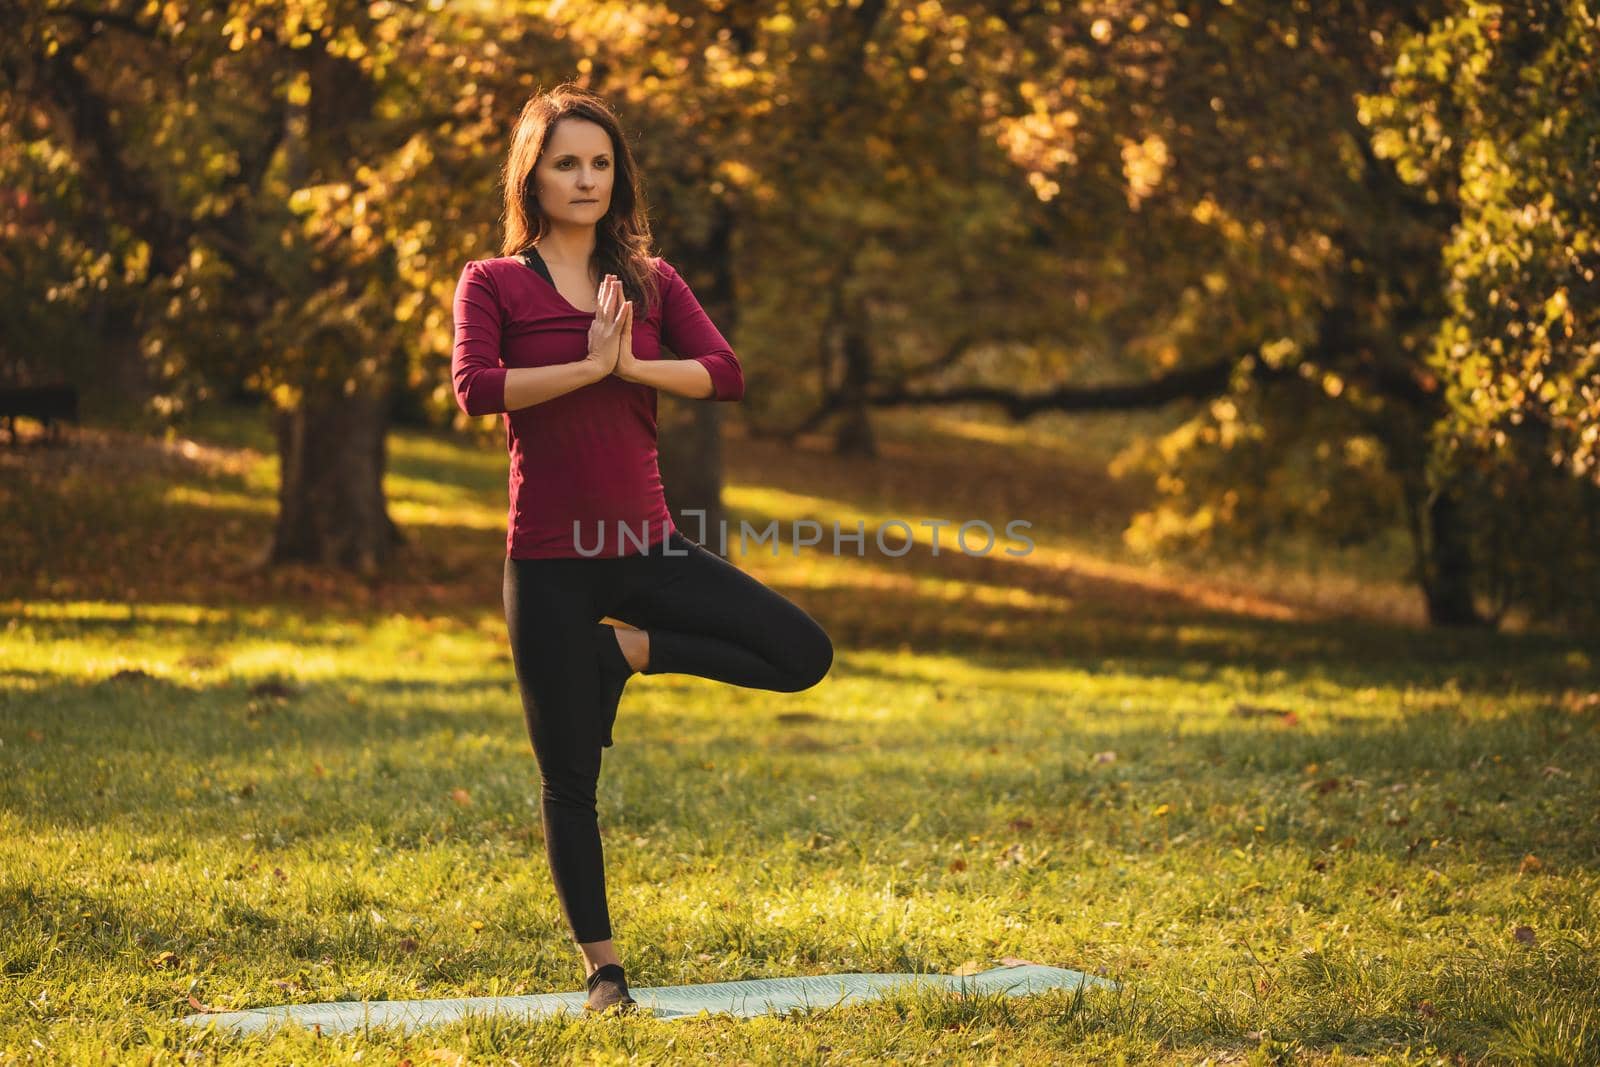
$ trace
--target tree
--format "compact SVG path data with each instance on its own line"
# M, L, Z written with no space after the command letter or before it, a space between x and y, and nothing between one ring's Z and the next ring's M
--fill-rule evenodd
M1375 130L1374 147L1408 185L1449 199L1460 218L1443 250L1445 314L1438 320L1424 357L1447 397L1446 415L1433 429L1434 467L1463 481L1496 614L1519 603L1542 615L1592 625L1600 620L1600 284L1600 119L1593 102L1600 94L1600 19L1580 2L1470 5L1402 36L1388 87L1362 100L1363 120Z
M1593 567L1578 538L1544 538L1572 550L1536 559L1517 554L1517 569L1546 576L1511 588L1504 563L1507 522L1530 514L1479 499L1482 472L1441 449L1466 397L1436 357L1440 327L1459 335L1461 281L1451 275L1463 211L1449 167L1433 184L1410 181L1384 151L1395 137L1369 128L1372 99L1389 88L1401 50L1431 26L1453 27L1455 5L1365 5L1340 13L1310 13L1306 5L1238 2L1226 6L1142 5L1118 17L1045 8L1009 11L976 5L933 26L976 43L962 69L1004 103L989 126L1036 191L1026 215L1049 247L1071 253L1090 292L1094 325L1134 379L1126 384L1040 387L1039 376L996 382L959 365L938 388L912 388L881 375L859 405L993 402L1020 419L1036 412L1143 406L1189 397L1197 413L1176 432L1125 457L1163 473L1170 499L1137 521L1129 537L1153 546L1209 548L1224 539L1253 541L1296 526L1349 542L1386 528L1397 504L1412 534L1417 576L1434 623L1476 625L1497 619L1512 601L1543 614L1557 611L1553 598L1533 596ZM1560 161L1536 165L1552 186L1592 171L1593 129L1560 104L1593 87L1593 64L1571 39L1592 24L1575 5L1565 21L1519 20L1537 40L1519 45L1562 71L1534 78L1553 87L1543 105L1511 90L1513 65L1495 64L1505 84L1468 80L1470 93L1503 101L1490 113L1547 133L1536 146ZM1566 273L1563 293L1536 278L1532 306L1573 335L1561 381L1525 360L1506 377L1510 396L1564 397L1566 456L1592 431L1574 409L1592 405L1592 338L1568 313L1580 274ZM1593 528L1594 506L1579 487L1549 482L1543 500L1567 502L1576 533ZM1572 179L1569 216L1594 184ZM1547 262L1570 262L1574 250L1545 246ZM1547 47L1558 26L1570 34L1563 48ZM1475 19L1497 19L1493 8L1474 5ZM1568 588L1562 598L1569 608L1584 598ZM1115 189L1126 202L1120 213L1107 197ZM1459 70L1435 56L1429 70ZM1591 248L1579 223L1576 251Z
M487 99L448 62L470 40L490 62L499 50L480 26L403 4L258 2L227 6L176 2L124 11L42 4L11 12L1 56L11 109L48 116L30 126L33 152L66 154L82 199L100 211L76 240L100 233L120 292L134 296L126 330L158 372L162 413L180 417L187 400L246 383L269 397L274 407L281 475L280 504L268 560L309 561L375 573L400 541L382 493L387 408L392 387L438 339L439 321L418 311L442 295L436 266L480 247L450 226L463 212L426 169L438 151L480 144Z
M1042 411L1106 410L1188 402L1196 413L1176 433L1124 457L1162 473L1169 498L1137 520L1128 537L1151 547L1208 549L1224 540L1251 543L1297 528L1349 544L1405 521L1430 619L1441 625L1495 622L1514 601L1541 614L1557 610L1531 593L1588 568L1578 537L1542 539L1567 550L1514 564L1525 578L1508 580L1507 524L1523 515L1503 489L1481 500L1482 463L1449 460L1446 427L1460 424L1464 395L1432 353L1462 289L1451 265L1464 214L1451 173L1418 185L1392 158L1370 101L1405 79L1404 51L1419 34L1470 40L1456 4L1365 4L1335 13L1262 0L1224 5L1141 4L1113 15L1054 5L939 4L875 23L864 45L846 15L820 15L757 39L786 98L813 120L773 124L751 164L763 208L749 220L764 249L782 248L781 228L805 224L808 247L773 259L779 270L751 272L744 314L758 337L813 338L824 371L790 431L835 419L841 449L870 451L869 407L990 403L1021 419ZM1570 193L1564 231L1580 233L1571 250L1545 245L1551 262L1588 250L1577 202L1592 193L1593 129L1570 102L1593 96L1593 62L1575 41L1593 22L1574 4L1564 20L1518 19L1534 36L1511 54L1545 56L1548 101L1514 89L1529 64L1495 63L1499 84L1477 78L1482 56L1430 58L1427 70L1468 72L1461 92L1489 97L1503 127L1545 131L1534 150L1546 186ZM1592 337L1572 316L1582 275L1568 272L1562 291L1537 278L1530 299L1573 337L1561 375L1524 362L1504 379L1512 396L1564 397L1566 455L1583 457L1592 425ZM1006 280L1004 296L945 287L962 253ZM1582 488L1549 481L1542 496L1589 530L1594 510ZM861 57L861 79L831 69L827 87L802 73L821 41L823 57ZM817 326L794 312L798 293L822 283ZM1077 381L1089 368L1120 368L1115 385ZM1002 146L1012 171L989 169L982 143ZM1471 5L1469 21L1500 20L1493 5ZM1555 30L1568 34L1560 49L1539 44ZM923 211L942 199L966 211ZM1449 121L1423 126L1448 137ZM987 214L995 198L1013 210Z

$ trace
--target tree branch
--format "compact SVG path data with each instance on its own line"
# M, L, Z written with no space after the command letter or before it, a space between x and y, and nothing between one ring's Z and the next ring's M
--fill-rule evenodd
M1182 399L1202 399L1225 391L1233 368L1244 354L1198 367L1180 370L1140 383L1088 386L1064 385L1043 393L1024 393L996 386L970 385L935 391L916 391L900 388L870 391L865 402L874 407L905 406L940 406L973 403L991 403L1001 406L1011 418L1019 421L1045 411L1098 411L1148 409Z
M129 33L148 39L156 39L160 36L158 27L142 23L132 16L124 13L91 10L79 7L60 7L46 10L43 14L47 17L61 17L74 19L89 28L91 32L96 32L96 24L103 23Z

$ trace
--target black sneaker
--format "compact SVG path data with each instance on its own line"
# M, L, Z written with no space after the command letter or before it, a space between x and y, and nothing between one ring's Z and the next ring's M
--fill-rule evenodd
M619 1013L630 1011L637 1002L629 995L624 970L619 964L605 964L595 970L586 980L588 995L584 1011L591 1013L600 1013L616 1005Z

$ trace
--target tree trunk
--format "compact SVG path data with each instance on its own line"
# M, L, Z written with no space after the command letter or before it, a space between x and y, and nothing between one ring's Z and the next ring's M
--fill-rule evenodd
M1428 542L1426 546L1426 567L1423 573L1423 583L1430 623L1440 626L1485 626L1486 621L1475 608L1473 593L1474 568L1470 547L1469 533L1461 519L1459 501L1454 491L1439 491L1426 504Z
M667 502L675 524L685 536L701 542L712 551L726 556L725 541L736 541L737 530L730 530L725 539L720 532L727 517L721 498L723 475L720 410L716 402L677 399L663 395L660 401L659 458Z
M349 395L335 385L319 392L306 391L296 409L275 414L280 465L279 509L268 563L300 562L348 570L374 578L404 539L388 514L383 490L388 416L388 383L381 380L367 381L363 389ZM292 99L284 114L285 171L292 188L309 181L312 128L309 99ZM318 65L331 63L325 52L296 51L297 69L317 77ZM353 107L360 99L352 95L345 103Z
M300 562L345 569L370 577L378 573L404 539L388 515L382 484L386 464L387 390L375 389L352 395L307 395L297 409L276 414L276 425L281 474L277 523L268 559L270 563Z
M724 476L721 431L725 403L708 399L689 400L658 392L658 459L667 503L675 524L685 536L700 541L705 547L726 557L726 542L736 542L737 530L730 530L725 538L720 534L726 517L721 495ZM735 223L731 208L719 204L707 243L691 259L704 266L707 282L694 288L709 317L731 344L737 328L737 307L733 273L732 240ZM681 358L695 353L673 353Z
M876 458L878 453L868 406L867 394L872 378L872 351L863 314L858 309L846 319L842 341L844 364L844 378L841 390L843 405L835 431L834 449L837 455Z

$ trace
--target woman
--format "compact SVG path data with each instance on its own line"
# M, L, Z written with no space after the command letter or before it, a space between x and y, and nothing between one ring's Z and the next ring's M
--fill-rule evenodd
M634 1005L612 940L596 806L597 778L625 683L633 673L695 675L753 688L795 693L819 683L831 666L834 650L826 633L805 611L676 530L664 499L656 452L657 390L697 399L737 401L745 389L740 361L672 265L647 253L652 242L629 147L609 106L589 91L565 84L529 100L516 124L504 175L506 228L501 257L467 262L455 291L452 375L457 402L469 415L504 413L510 459L510 508L503 588L506 621L525 720L542 779L541 814L554 887L587 967L587 1011ZM662 358L663 344L680 358Z

